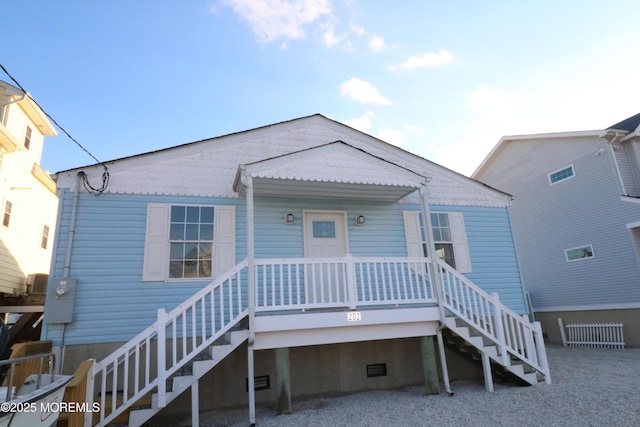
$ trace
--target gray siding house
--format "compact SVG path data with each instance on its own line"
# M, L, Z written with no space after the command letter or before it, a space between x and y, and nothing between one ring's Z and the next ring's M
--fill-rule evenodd
M640 346L640 113L603 130L512 136L503 137L474 173L473 178L514 195L512 214L514 233L525 288L530 294L534 313L551 342L560 343L561 337L557 319L562 318L565 323L599 323L624 322L624 336L628 346Z

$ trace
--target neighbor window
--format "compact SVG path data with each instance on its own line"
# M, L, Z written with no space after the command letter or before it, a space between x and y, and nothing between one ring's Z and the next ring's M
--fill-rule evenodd
M49 236L49 227L46 225L44 225L42 231L41 244L41 248L43 249L47 249Z
M170 255L169 278L200 278L212 276L212 254L214 235L214 208L199 206L171 206L170 215L170 229L169 233L170 247Z
M566 261L569 262L577 261L585 259L594 257L594 251L592 245L579 246L581 247L570 248L565 250Z
M5 204L3 218L2 222L3 226L8 227L10 222L11 213L12 207L12 203L6 200Z
M550 184L554 184L561 181L572 177L575 175L573 165L568 166L562 169L549 174L549 178Z
M32 131L31 127L27 125L26 127L24 143L25 148L29 149L32 135Z

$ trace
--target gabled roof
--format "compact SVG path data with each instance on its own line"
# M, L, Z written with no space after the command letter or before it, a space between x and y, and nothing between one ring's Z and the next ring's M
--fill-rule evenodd
M638 131L640 127L640 113L635 115L613 125L607 128L607 130L618 130L630 132Z
M511 200L509 195L388 143L319 114L317 114L252 129L106 162L110 172L109 193L151 194L218 197L239 197L232 185L239 165L248 165L338 141L342 141L354 149L424 177L431 178L429 189L431 200L435 203L447 205L486 206L508 206ZM103 170L102 165L93 165L59 172L55 176L60 188L75 188L77 172L83 171L91 181L100 181Z
M579 131L575 132L546 133L538 134L507 136L502 137L496 145L481 163L471 176L474 179L478 179L483 174L493 161L497 158L508 143L512 141L536 139L543 139L566 138L591 136L602 137L609 135L613 135L616 133L623 132L636 135L640 134L640 113L635 115L615 124L604 130ZM625 139L634 136L629 134Z
M11 84L4 81L0 80L0 97L4 91L5 96L11 97L13 101L17 101L18 104L33 123L43 135L52 136L57 135L57 131L50 122L44 112L34 100L28 92L25 92Z
M244 190L242 184L243 177L248 176L253 177L256 194L302 196L359 199L373 199L395 201L407 195L428 182L428 178L387 160L375 156L342 141L334 141L326 144L239 166L234 184L234 190L240 193Z

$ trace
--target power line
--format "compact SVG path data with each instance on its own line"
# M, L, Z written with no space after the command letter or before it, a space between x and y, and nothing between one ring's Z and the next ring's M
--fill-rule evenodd
M2 70L21 91L43 112L46 117L72 141L93 159L104 168L102 179L102 186L99 188L95 188L91 186L86 175L87 174L82 174L83 184L87 191L94 195L100 195L105 191L108 185L109 178L109 174L107 166L99 160L81 144L74 138L49 114L37 102L8 71L0 62L0 67Z

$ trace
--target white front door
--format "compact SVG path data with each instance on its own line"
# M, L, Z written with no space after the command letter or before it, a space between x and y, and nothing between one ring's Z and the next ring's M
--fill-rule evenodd
M346 212L309 211L304 213L304 230L305 258L333 258L344 257L347 253ZM307 303L315 305L334 305L346 302L346 274L343 264L338 264L331 262L324 263L320 261L307 266L306 281Z

